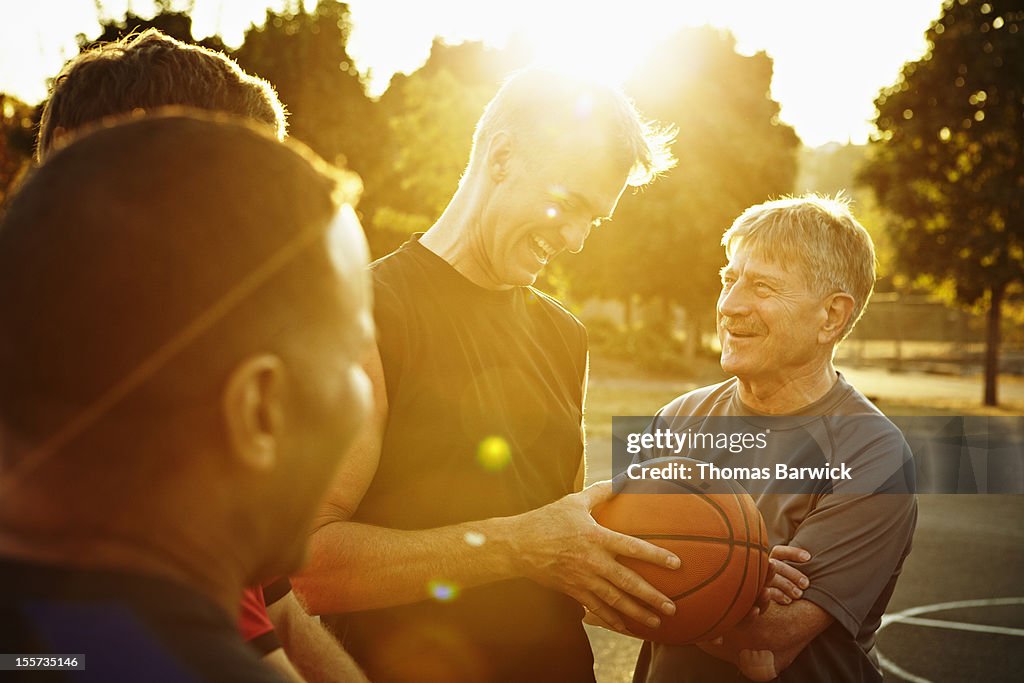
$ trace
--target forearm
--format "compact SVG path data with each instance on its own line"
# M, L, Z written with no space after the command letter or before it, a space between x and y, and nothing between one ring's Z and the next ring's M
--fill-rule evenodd
M307 683L365 683L366 679L356 663L334 638L321 626L318 620L306 613L293 594L289 594L280 601L283 605L273 605L268 610L285 653L293 666Z
M311 561L306 569L291 580L312 614L326 614L371 609L415 602L432 597L432 591L442 584L462 589L515 576L513 528L517 518L497 518L433 529L409 531L392 529L344 521L331 522L318 529L310 540Z
M775 664L778 671L784 670L806 646L832 622L832 617L812 602L802 599L787 605L772 604L768 610L757 616L746 619L725 634L720 645L701 645L702 649L716 657L736 664L740 650L771 650L775 656Z

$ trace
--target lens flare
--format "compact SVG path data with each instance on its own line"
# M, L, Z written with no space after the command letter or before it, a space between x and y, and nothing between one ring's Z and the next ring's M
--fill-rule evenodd
M507 441L502 436L490 436L481 441L478 447L477 458L480 465L485 469L492 472L497 472L502 470L510 464L511 456L511 450Z
M479 532L473 531L469 531L464 534L464 540L470 547L481 547L486 541L486 536Z
M428 583L428 592L434 599L440 602L449 602L458 597L459 589L454 583L440 580L433 580Z

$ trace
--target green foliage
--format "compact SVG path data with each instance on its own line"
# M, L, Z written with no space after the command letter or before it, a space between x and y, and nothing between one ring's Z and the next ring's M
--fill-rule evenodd
M871 158L862 176L877 193L880 204L897 217L888 224L904 272L948 291L962 304L980 304L989 309L989 332L986 359L986 403L994 404L999 330L1003 300L1019 295L1024 276L1024 79L1024 6L1017 0L947 2L941 16L925 33L931 47L923 59L905 65L895 85L884 90L876 101L878 132L871 144Z
M364 85L345 47L351 28L348 5L334 0L321 0L311 12L303 6L278 12L267 10L264 26L251 26L245 33L244 42L232 55L243 68L270 81L289 112L289 135L304 142L325 159L364 175L372 168L381 130L372 103L366 95Z
M34 146L35 128L37 121L36 109L12 96L0 93L0 207L2 207L7 191L15 182L30 163Z
M158 2L157 6L158 12L151 18L145 18L135 14L129 10L122 19L100 18L101 34L91 41L83 34L78 34L77 41L80 51L85 51L101 44L116 41L130 34L140 33L150 28L154 28L171 37L186 43L201 45L216 51L226 52L226 48L219 36L211 36L199 41L195 38L192 31L192 20L188 13L172 11L169 2Z
M792 190L799 141L792 128L777 121L779 105L768 96L773 63L763 52L747 58L736 53L733 36L708 28L683 30L657 48L626 85L644 115L680 128L673 150L680 164L646 189L623 197L613 222L595 232L582 255L574 260L574 294L579 297L595 295L623 300L635 294L644 299L658 297L684 307L693 320L708 321L719 289L717 269L725 262L719 238L735 217L751 205Z
M961 303L976 303L993 287L1003 288L1020 281L1024 270L1024 154L1024 9L1019 2L951 3L927 33L932 49L919 61L906 64L896 84L882 92L878 99L877 134L871 145L872 155L863 177L874 189L882 205L897 216L888 226L899 249L901 267L910 274L925 274L950 283Z
M630 328L618 325L611 321L603 318L597 318L587 323L589 345L592 353L605 358L632 363L641 370L660 374L689 375L693 370L693 363L687 357L684 343L677 337L658 326L646 325Z

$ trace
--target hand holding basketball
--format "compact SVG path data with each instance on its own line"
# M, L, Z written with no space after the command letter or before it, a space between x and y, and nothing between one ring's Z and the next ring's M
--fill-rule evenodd
M617 561L617 557L629 558L641 565L658 566L664 571L679 568L679 560L673 553L656 545L601 527L591 515L591 510L613 496L611 482L602 482L543 507L516 517L517 531L513 554L519 573L541 584L568 594L616 630L626 630L622 615L638 623L657 625L660 621L659 614L673 614L676 606L638 573Z

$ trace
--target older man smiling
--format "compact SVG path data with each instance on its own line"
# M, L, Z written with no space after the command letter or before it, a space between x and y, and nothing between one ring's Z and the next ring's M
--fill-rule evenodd
M867 305L875 279L875 257L871 238L842 201L812 196L772 201L747 209L724 234L722 242L728 256L717 306L722 368L735 376L718 385L697 389L672 401L658 414L680 432L730 424L739 429L770 429L766 447L739 453L720 448L689 455L723 466L742 465L776 472L778 465L808 465L800 471L834 472L843 467L852 477L826 476L792 482L788 476L747 483L767 524L771 543L793 546L808 551L799 573L783 572L783 597L761 614L749 617L719 641L693 646L643 645L634 681L743 681L745 676L757 680L804 681L881 681L873 637L909 550L916 519L913 477L903 436L864 395L851 386L833 366L834 349L849 333Z

